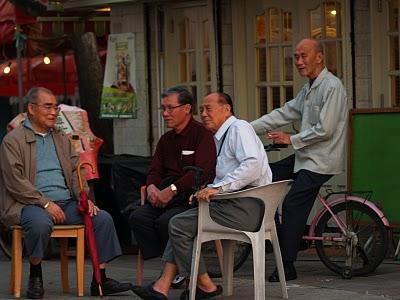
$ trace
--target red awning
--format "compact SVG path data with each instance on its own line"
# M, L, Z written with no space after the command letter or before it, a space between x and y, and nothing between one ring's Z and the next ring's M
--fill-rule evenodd
M45 87L53 91L56 95L60 95L64 94L64 71L66 78L66 93L69 95L73 95L78 85L78 81L75 62L73 53L67 53L65 56L65 72L63 69L62 54L48 54L51 60L51 63L47 65L43 63L43 56L38 56L22 59L23 79L23 94L25 95L30 88L37 86ZM3 71L9 62L0 63L0 96L18 96L18 70L16 60L11 60L11 70L9 74L5 74ZM102 63L107 52L103 50L99 52Z
M43 61L43 56L39 56L22 59L23 79L23 95L31 88L37 86L42 86L51 90L56 94L64 94L64 75L63 71L62 56L58 54L48 55L52 62L46 66ZM0 96L18 96L18 70L16 60L11 60L11 72L6 75L3 71L8 64L7 62L0 65ZM65 61L66 91L68 95L73 95L75 92L75 86L77 86L77 80L75 63L73 54L67 54L65 57Z

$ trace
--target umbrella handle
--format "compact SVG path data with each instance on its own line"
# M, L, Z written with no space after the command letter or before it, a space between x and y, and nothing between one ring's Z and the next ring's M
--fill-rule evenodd
M82 182L82 177L81 170L82 166L86 164L90 166L93 175L96 171L96 168L91 162L87 161L82 161L78 164L77 169L77 173L79 181L79 186L81 191L85 190Z

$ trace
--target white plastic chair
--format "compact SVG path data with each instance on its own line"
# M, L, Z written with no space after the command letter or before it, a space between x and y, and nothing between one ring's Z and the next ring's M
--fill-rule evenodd
M234 247L235 243L230 240L233 240L251 243L253 251L254 277L254 296L256 300L260 300L265 299L265 239L269 239L272 243L279 276L283 298L287 299L288 295L281 254L276 229L274 217L279 204L283 201L292 180L285 180L262 186L254 187L244 190L234 192L215 195L213 199L225 199L228 201L233 198L254 197L263 200L265 205L265 210L263 222L258 232L249 232L232 229L218 224L211 219L209 212L209 207L207 202L199 202L198 229L198 233L194 243L194 247L192 257L190 288L190 299L195 300L195 295L199 263L201 252L201 244L208 241L220 239L223 243L223 249L224 253L223 258L223 285L224 295L228 296L232 295L233 289L233 271Z

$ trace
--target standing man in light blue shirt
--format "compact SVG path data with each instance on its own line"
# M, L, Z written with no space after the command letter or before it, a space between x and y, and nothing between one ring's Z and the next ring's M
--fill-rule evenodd
M210 201L212 196L220 192L232 192L250 186L257 186L272 183L272 174L264 148L251 125L246 121L237 119L233 114L233 106L231 98L226 93L212 93L204 98L200 109L202 121L206 127L213 132L217 150L216 178L212 184L198 192L197 197L198 201ZM168 299L168 292L172 281L178 269L181 275L186 276L190 274L193 243L197 233L198 208L193 208L173 217L170 222L169 227L170 239L163 256L165 263L162 275L155 283L142 287L134 287L133 291L143 299ZM228 201L224 200L216 200L210 202L210 216L219 224L240 230L257 231L263 219L264 205L261 200L253 198L239 198ZM199 274L197 281L196 299L211 298L222 294L222 287L214 283L209 276L202 261L200 261ZM189 293L186 289L181 296L181 299L189 299Z
M296 66L300 75L308 77L309 80L295 98L287 103L281 108L276 109L251 123L257 133L262 134L267 133L267 137L279 144L292 144L295 154L271 165L274 181L293 178L294 182L284 201L283 208L282 224L278 227L278 234L281 248L286 280L293 280L297 278L297 274L294 264L308 217L320 187L335 174L343 173L344 165L346 134L348 123L348 116L347 99L345 89L340 79L330 73L324 65L323 45L315 39L304 39L297 45L294 56ZM299 133L292 135L278 131L270 131L277 128L300 120L301 124ZM278 282L279 278L276 269L269 278L269 282Z

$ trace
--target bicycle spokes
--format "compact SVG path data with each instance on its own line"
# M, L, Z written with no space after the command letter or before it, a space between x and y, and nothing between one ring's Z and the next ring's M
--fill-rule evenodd
M332 213L326 212L320 219L315 230L317 237L321 237L315 243L318 254L325 265L330 269L346 278L350 278L351 276L364 275L374 270L381 262L384 258L388 247L388 241L387 230L379 216L369 207L361 203L353 201L349 201L336 204L331 209L336 218L333 218ZM341 229L336 220L340 218L340 223L344 225L345 230Z

